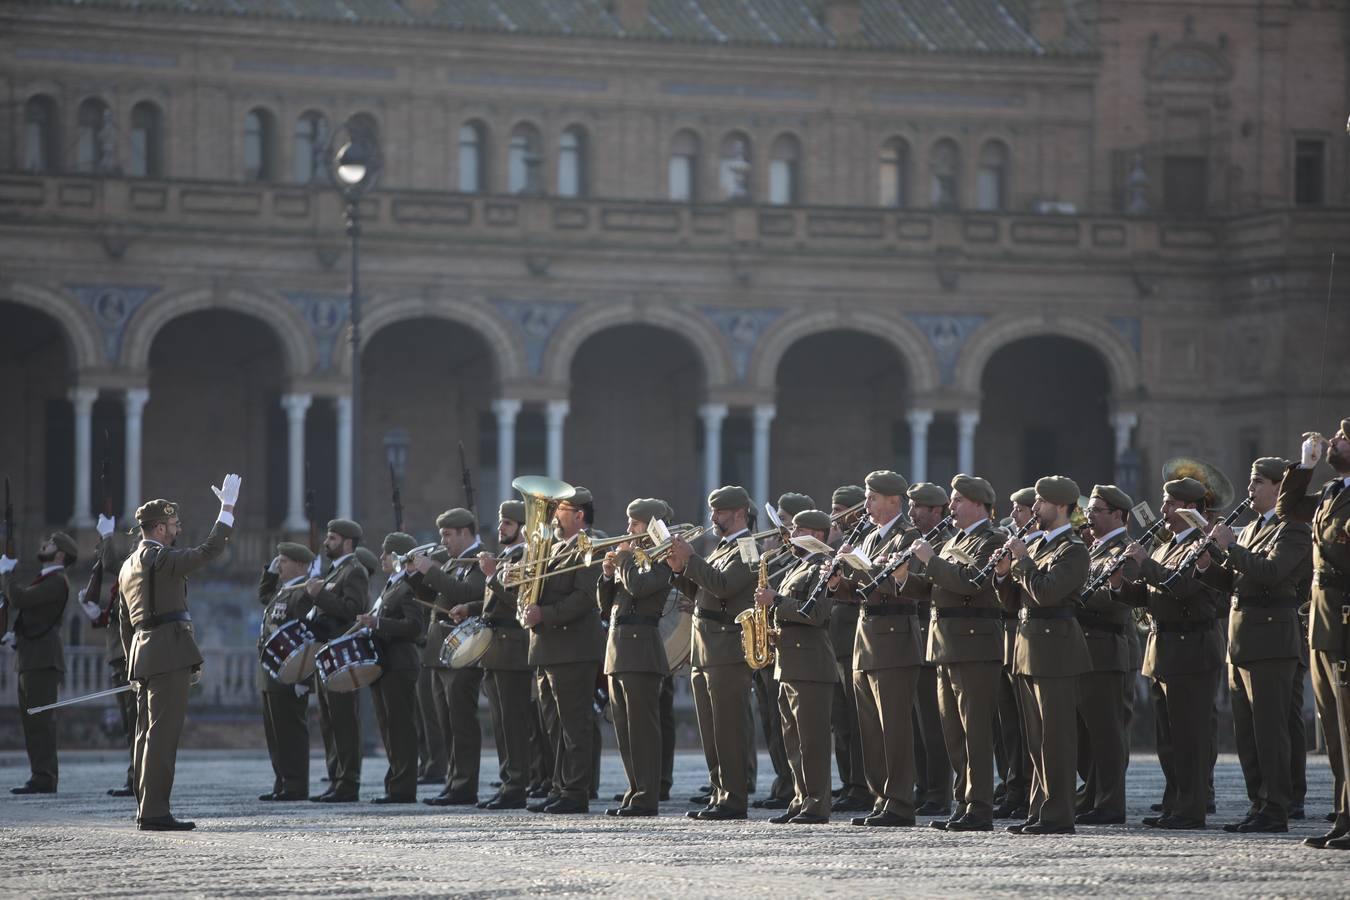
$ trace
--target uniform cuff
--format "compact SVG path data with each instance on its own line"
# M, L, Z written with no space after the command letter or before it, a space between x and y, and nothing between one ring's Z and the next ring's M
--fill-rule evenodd
M219 514L217 521L230 527L234 527L234 514L231 512L222 510Z

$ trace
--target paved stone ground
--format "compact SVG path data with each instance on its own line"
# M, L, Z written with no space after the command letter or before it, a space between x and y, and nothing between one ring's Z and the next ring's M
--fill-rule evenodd
M850 827L842 814L828 827L770 826L760 810L744 823L708 824L685 819L685 802L663 804L661 818L621 821L601 814L608 801L593 802L591 815L573 817L369 805L263 804L254 798L271 784L271 769L263 755L185 751L179 761L174 813L198 821L198 830L184 835L136 832L133 801L104 797L104 789L119 782L124 760L107 753L65 753L60 794L55 797L0 797L0 897L91 896L105 897L452 896L487 898L553 894L625 897L815 897L827 895L993 896L1184 895L1339 897L1350 895L1350 854L1304 849L1299 840L1327 828L1320 816L1330 809L1330 775L1324 756L1310 757L1309 819L1282 836L1225 835L1216 825L1241 817L1246 805L1236 759L1222 756L1218 767L1219 813L1206 833L1160 834L1138 826L1080 828L1076 837L1018 837L1004 833L949 835L928 828L879 830ZM1162 790L1156 759L1137 756L1130 771L1130 817L1136 823ZM701 753L681 752L677 758L676 796L686 797L705 780ZM0 787L22 783L28 771L22 754L0 754ZM609 756L603 766L602 798L621 789L619 759ZM365 797L376 795L384 760L367 758Z

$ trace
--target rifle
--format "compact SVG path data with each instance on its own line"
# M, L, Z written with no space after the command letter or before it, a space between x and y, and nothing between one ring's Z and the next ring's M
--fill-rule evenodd
M468 510L476 515L474 491L471 472L467 463L465 451L462 441L458 441L458 447L462 472L462 482L464 490L466 507Z
M92 623L92 627L98 628L107 627L112 611L111 601L106 607L102 602L104 572L101 552L98 558L94 561L86 587L80 595L82 599L99 604L101 611L99 615ZM107 518L113 518L113 500L108 485L108 480L110 465L110 448L111 444L108 432L104 431L104 441L100 462L100 489L103 496L102 513ZM104 540L112 540L110 536Z
M5 500L4 505L4 555L12 559L17 559L14 536L15 526L9 479L6 475L4 485ZM0 592L0 634L8 633L9 628L9 600Z
M393 464L391 461L388 465L391 485L391 489L394 518L394 531L399 532L403 531L403 508L400 488Z

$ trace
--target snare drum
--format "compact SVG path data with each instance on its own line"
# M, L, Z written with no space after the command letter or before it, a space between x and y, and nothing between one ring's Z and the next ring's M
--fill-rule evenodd
M315 654L317 647L314 634L306 622L299 620L291 620L280 625L264 642L261 652L261 666L272 677L283 684L294 685L307 679L315 672Z
M335 638L317 651L315 655L315 662L320 678L328 690L340 693L352 692L369 685L381 676L382 668L373 638L365 630Z
M441 664L456 669L471 667L477 664L492 644L493 636L491 629L478 617L471 617L453 628L446 637L439 656Z
M665 650L670 673L674 674L686 665L690 658L692 643L692 613L680 611L677 607L681 595L678 590L672 588L658 626L659 633Z

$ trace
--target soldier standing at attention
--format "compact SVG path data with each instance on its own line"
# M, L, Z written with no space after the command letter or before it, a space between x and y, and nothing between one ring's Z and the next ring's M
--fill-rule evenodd
M273 791L258 796L261 801L296 801L308 799L309 765L308 695L312 688L311 684L286 684L273 677L264 669L260 669L259 682L262 687L263 717L266 741L274 773ZM315 555L303 544L283 542L277 545L277 555L263 572L259 586L259 598L265 605L258 649L278 627L289 621L302 619L313 607L304 585Z

